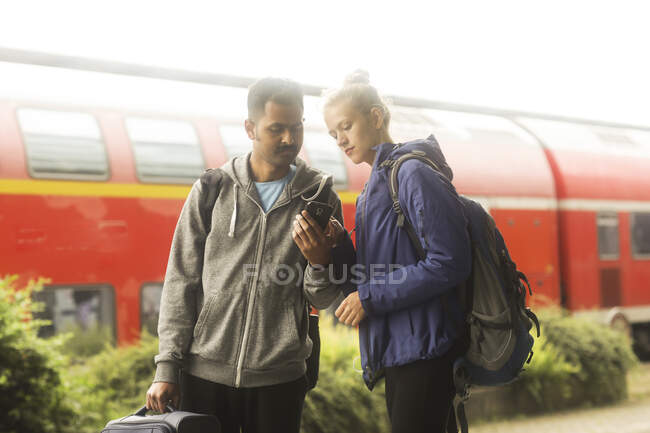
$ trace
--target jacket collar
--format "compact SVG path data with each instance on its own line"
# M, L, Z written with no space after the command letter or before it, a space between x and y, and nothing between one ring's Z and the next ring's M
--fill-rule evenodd
M391 154L396 148L398 145L395 143L382 143L372 147L372 150L376 151L375 159L374 160L372 169L375 170L384 160L388 159Z

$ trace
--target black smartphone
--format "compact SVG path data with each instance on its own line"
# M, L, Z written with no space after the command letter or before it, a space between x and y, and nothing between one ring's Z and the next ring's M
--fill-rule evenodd
M307 202L306 209L310 215L320 226L324 230L326 228L330 218L332 216L334 209L330 204L314 201Z

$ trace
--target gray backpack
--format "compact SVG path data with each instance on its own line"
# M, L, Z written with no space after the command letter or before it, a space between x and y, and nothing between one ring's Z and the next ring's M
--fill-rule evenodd
M461 402L456 409L463 433L467 433L467 423L463 404L469 397L470 385L497 386L511 382L519 376L525 363L529 363L532 357L533 338L529 332L535 323L538 338L541 332L537 316L526 305L526 293L533 294L525 274L517 270L508 252L505 242L492 217L476 202L465 197L459 196L467 218L472 250L472 271L469 279L459 289L460 300L464 313L465 340L467 351L454 362L454 383ZM417 159L444 176L444 172L422 151L414 150L394 160L387 160L382 163L388 170L390 192L393 203L393 209L398 215L398 226L406 231L420 259L424 260L426 254L412 225L399 202L398 189L398 172L403 163L411 159ZM443 308L447 301L443 296Z

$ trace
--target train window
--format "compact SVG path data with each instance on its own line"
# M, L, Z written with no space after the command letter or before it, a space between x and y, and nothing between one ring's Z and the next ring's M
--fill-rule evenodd
M105 146L99 126L94 116L87 113L25 108L18 108L17 117L24 138L28 168L31 176L37 178L100 180L106 180L109 176L109 166Z
M251 141L247 135L242 122L242 125L223 125L219 127L224 147L229 158L246 154L253 149Z
M427 113L420 109L407 107L394 107L391 111L390 128L391 134L397 141L402 142L417 139L426 138L434 132L434 127L440 126L429 117Z
M157 335L157 329L163 283L147 283L141 287L141 302L140 306L141 322L141 329L147 331L152 335Z
M193 125L186 121L153 119L131 117L126 119L126 127L132 144L137 174L140 181L155 183L192 183L200 176L204 169L205 165L199 141Z
M635 258L650 258L650 213L632 213L630 217L631 221L631 239L632 253Z
M303 144L312 166L333 175L334 187L341 190L347 189L347 173L345 164L343 158L343 153L339 150L334 141L330 136L323 132L305 131L304 136L304 144Z
M604 260L613 260L619 258L619 221L617 213L604 212L597 214L598 247L599 257Z
M38 336L47 337L64 332L98 335L107 335L113 342L115 337L115 309L114 292L112 288L107 286L80 286L76 287L64 286L56 287L50 286L34 294L34 300L44 303L44 310L34 315L38 318L50 321L49 325L40 328Z

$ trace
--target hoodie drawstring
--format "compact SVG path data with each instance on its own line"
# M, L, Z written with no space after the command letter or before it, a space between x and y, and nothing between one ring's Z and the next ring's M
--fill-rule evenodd
M234 187L234 199L233 212L231 218L229 231L228 236L232 238L236 237L235 236L235 228L237 216L237 190L238 186L235 182Z
M313 196L309 197L302 196L303 200L307 201L311 201L316 199L322 191L326 184L328 179L332 177L332 175L328 175L322 177L318 188L316 192Z

